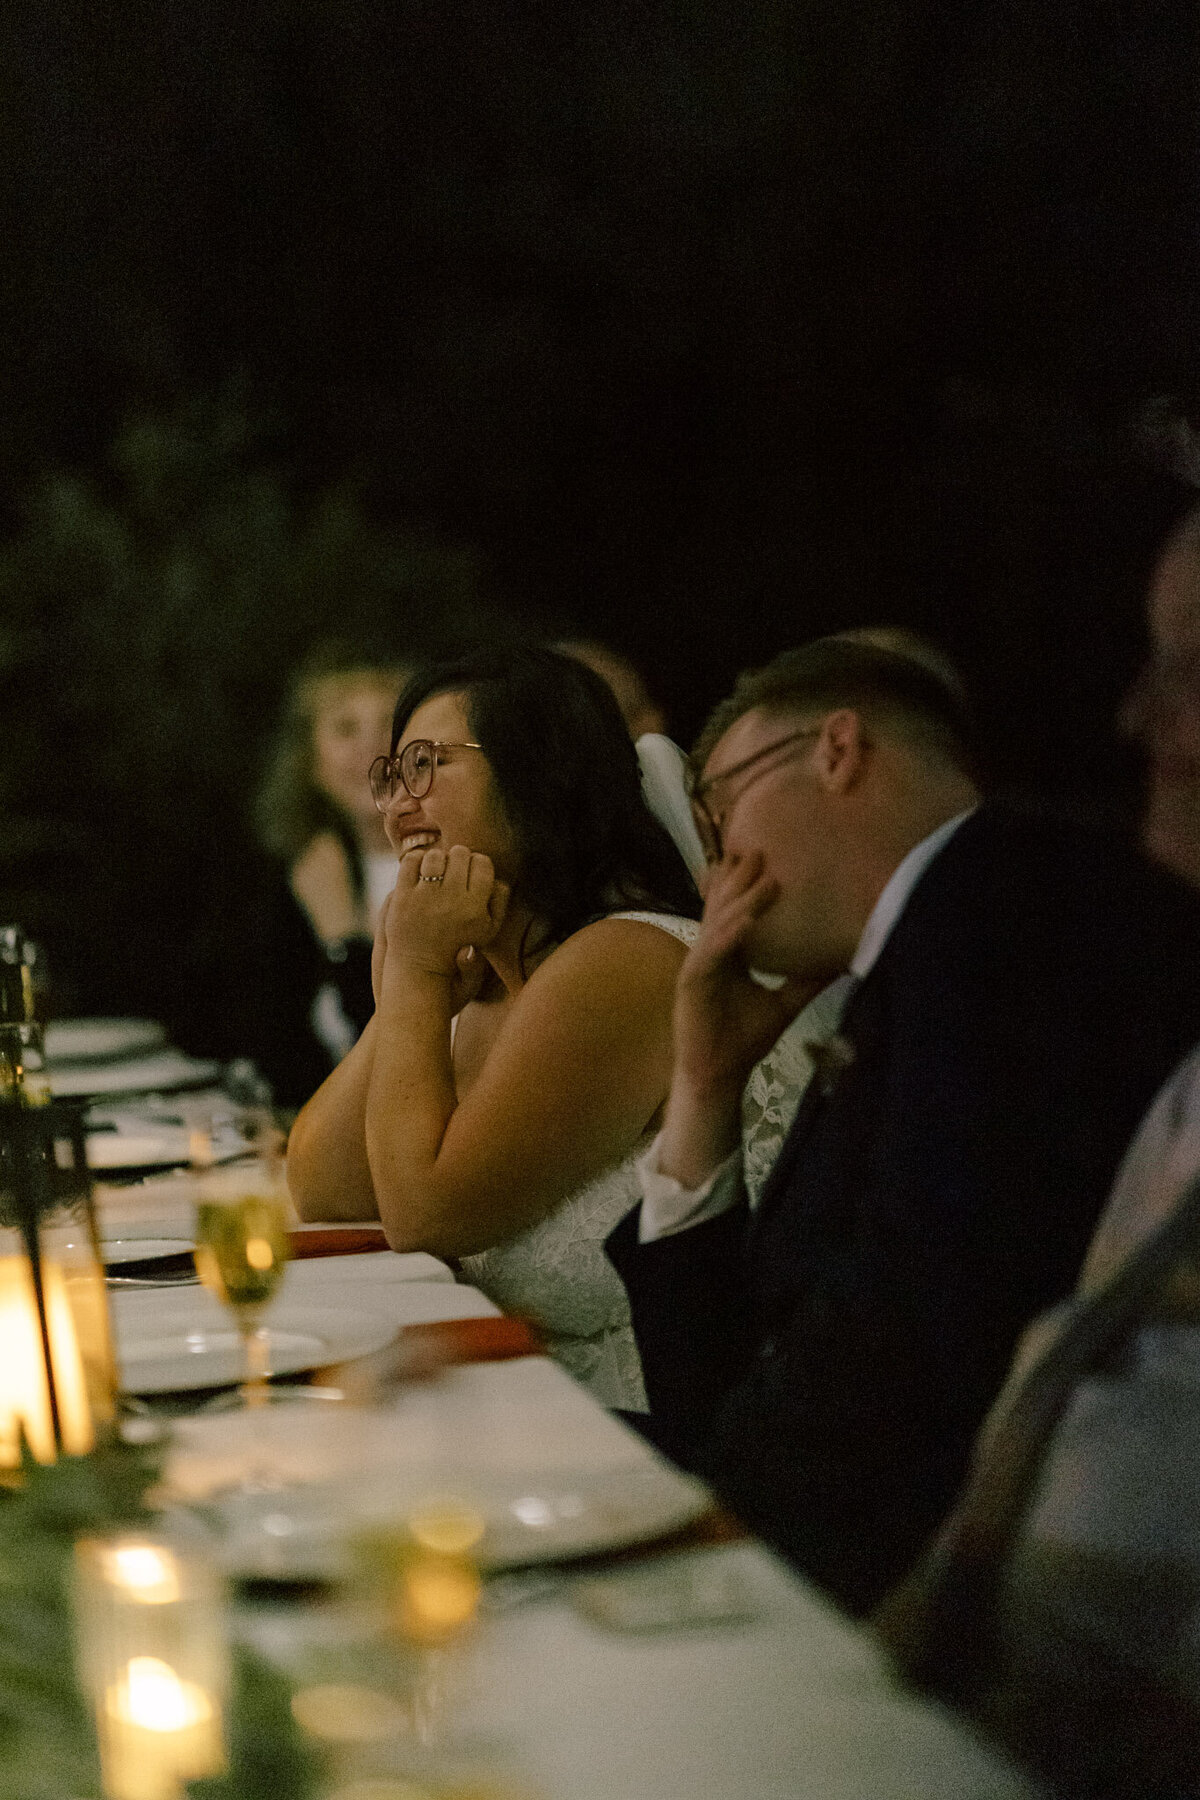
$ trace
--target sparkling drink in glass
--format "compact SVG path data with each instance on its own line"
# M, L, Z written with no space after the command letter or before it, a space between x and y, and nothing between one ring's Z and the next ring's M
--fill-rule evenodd
M225 1170L205 1182L196 1207L196 1267L203 1284L232 1312L244 1347L244 1380L240 1395L247 1405L261 1404L266 1398L270 1364L270 1338L261 1318L279 1286L288 1258L288 1202L269 1169L256 1159L256 1166Z

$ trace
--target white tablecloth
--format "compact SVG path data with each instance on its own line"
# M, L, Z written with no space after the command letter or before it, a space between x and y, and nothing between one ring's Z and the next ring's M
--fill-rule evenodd
M897 1691L869 1633L845 1619L763 1547L747 1542L682 1553L728 1569L752 1600L750 1621L626 1636L591 1623L570 1602L571 1575L540 1598L483 1620L463 1683L454 1726L465 1741L495 1744L503 1766L518 1770L544 1800L1031 1800L1037 1790L948 1713ZM393 1414L394 1447L376 1445L411 1482L414 1470L444 1464L449 1445L455 1460L493 1472L525 1470L551 1483L564 1471L637 1471L656 1461L654 1452L545 1358L467 1367L410 1393ZM284 1661L324 1628L318 1616L267 1607L245 1617L249 1634Z
M539 1598L482 1620L455 1723L468 1738L502 1746L503 1760L549 1800L1031 1800L1037 1791L949 1714L897 1691L869 1634L845 1619L760 1545L746 1542L682 1553L731 1573L752 1603L748 1621L631 1635L594 1625L571 1605L571 1575ZM422 1469L475 1468L498 1482L528 1473L530 1485L610 1474L622 1485L658 1461L649 1446L606 1413L562 1371L542 1357L467 1367L409 1391L369 1435L371 1465L419 1485ZM290 1298L390 1313L398 1324L496 1314L495 1306L434 1259L382 1253L297 1262L288 1269L283 1292ZM102 1193L103 1226L150 1221L178 1230L190 1221L191 1195L185 1180ZM194 1493L237 1476L236 1457L222 1459L222 1421L205 1419L185 1426L174 1465L180 1489ZM323 1625L318 1616L269 1606L244 1615L245 1630L282 1659ZM160 1291L117 1295L117 1320L134 1308L170 1308L172 1295ZM314 1440L303 1452L315 1465L296 1472L326 1480Z
M949 1715L894 1690L873 1644L759 1546L750 1543L690 1552L729 1565L756 1602L757 1616L750 1624L679 1630L641 1637L609 1632L578 1615L564 1595L487 1622L468 1682L462 1727L512 1745L513 1760L551 1800L885 1800L1028 1800L1036 1791Z

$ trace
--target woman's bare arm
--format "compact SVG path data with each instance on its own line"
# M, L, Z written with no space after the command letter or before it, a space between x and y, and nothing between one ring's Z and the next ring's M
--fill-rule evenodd
M457 1257L502 1241L552 1211L566 1196L631 1151L658 1110L670 1085L672 995L685 947L655 925L609 919L586 927L552 953L522 988L475 1082L460 1104L455 1104L446 977L388 955L366 1103L367 1154L381 1218L393 1247Z
M366 1096L371 1076L377 1020L372 1017L359 1040L300 1112L289 1135L287 1161L288 1188L302 1220L359 1220L379 1217L366 1150L365 1125Z

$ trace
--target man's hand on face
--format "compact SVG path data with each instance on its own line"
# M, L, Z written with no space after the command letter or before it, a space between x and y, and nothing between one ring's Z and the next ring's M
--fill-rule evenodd
M741 1093L751 1071L821 984L789 977L780 988L766 989L751 978L744 945L755 923L778 896L778 884L764 877L762 856L730 857L714 868L708 881L701 930L680 971L674 1010L675 1065L659 1154L659 1168L688 1186L699 1186L738 1143Z
M778 897L778 884L763 876L763 858L757 853L748 858L730 857L714 868L707 887L700 933L683 964L677 986L674 1017L676 1070L699 1096L711 1094L717 1099L734 1090L739 1098L750 1072L820 985L790 977L779 987L766 988L750 977L744 944L755 923Z

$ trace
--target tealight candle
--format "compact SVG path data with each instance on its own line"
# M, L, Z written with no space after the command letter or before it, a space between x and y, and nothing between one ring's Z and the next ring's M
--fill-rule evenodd
M115 1424L116 1377L103 1271L96 1232L81 1113L62 1102L30 1103L27 1093L21 1103L0 1100L0 1480L7 1482L19 1477L23 1441L38 1460L49 1463L59 1454L86 1455Z
M30 1262L24 1256L0 1255L0 1466L16 1467L20 1460L20 1432L24 1434L35 1457L44 1463L55 1459L55 1441L43 1340ZM47 1334L59 1416L62 1448L71 1454L85 1454L95 1446L95 1431L79 1337L64 1270L55 1263L43 1262L42 1272Z
M211 1697L195 1683L182 1681L169 1665L154 1657L134 1657L105 1696L103 1717L98 1721L105 1792L113 1800L176 1800L184 1781L218 1772L224 1765L219 1723Z
M95 1710L104 1792L108 1800L181 1800L186 1782L221 1772L225 1765L222 1715L228 1683L228 1650L224 1639L220 1582L204 1558L159 1536L126 1535L117 1538L84 1540L77 1548L77 1621L80 1676Z

